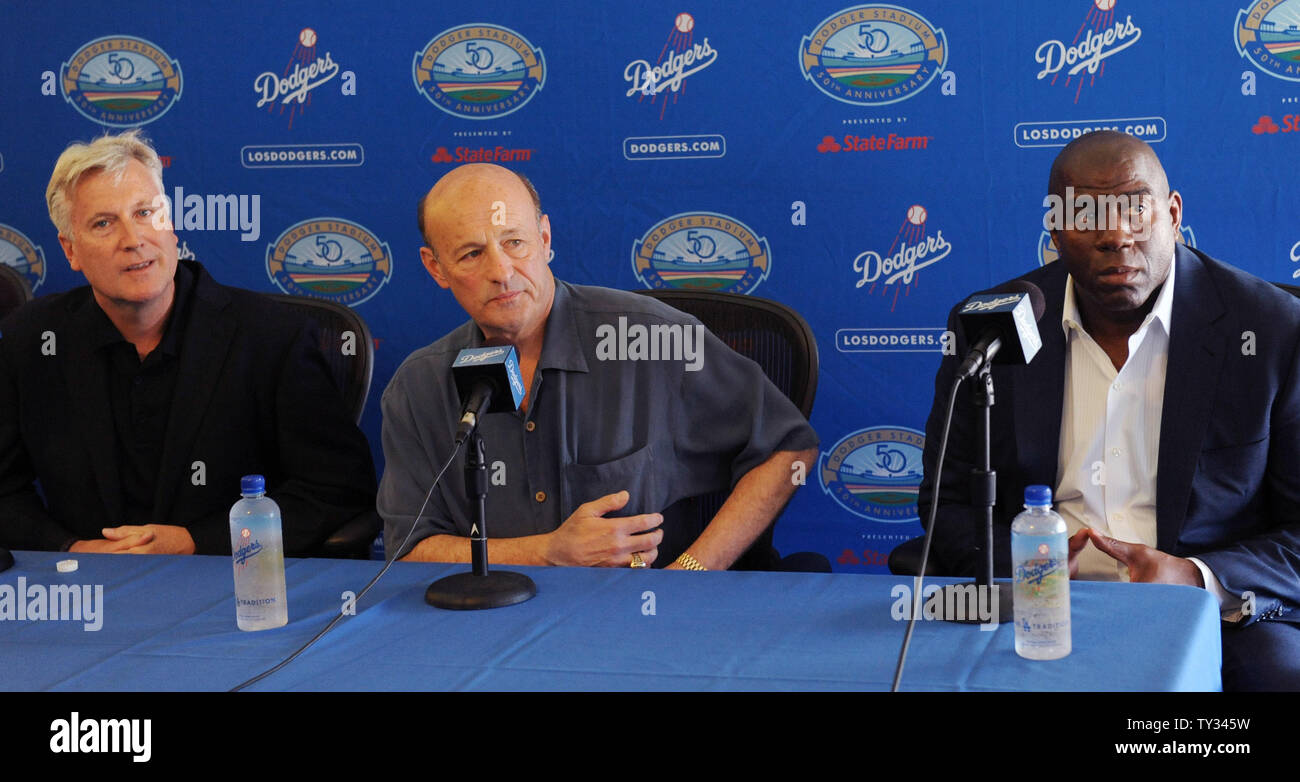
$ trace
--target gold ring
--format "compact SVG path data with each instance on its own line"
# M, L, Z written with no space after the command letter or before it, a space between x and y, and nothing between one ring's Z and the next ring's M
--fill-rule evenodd
M645 568L649 566L642 559L639 552L634 552L631 557L631 561L629 567L634 568Z

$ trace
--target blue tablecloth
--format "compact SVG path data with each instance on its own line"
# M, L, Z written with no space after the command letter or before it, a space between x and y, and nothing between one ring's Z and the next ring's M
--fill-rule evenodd
M292 664L251 688L262 690L888 690L906 624L893 618L891 588L912 580L891 576L509 567L536 580L538 596L524 604L482 612L431 609L422 599L427 583L468 566L397 563L342 623ZM290 623L273 631L241 632L235 626L231 561L221 557L77 555L78 571L60 575L54 565L69 554L15 552L16 566L0 576L0 583L103 585L102 627L88 632L83 621L0 620L0 690L225 690L261 672L311 638L343 605L345 591L359 592L380 563L297 558L287 562ZM1216 603L1203 589L1160 585L1072 582L1073 654L1059 661L1033 662L1016 656L1009 623L993 631L934 621L918 621L903 681L904 690L1217 690L1220 686L1220 634Z

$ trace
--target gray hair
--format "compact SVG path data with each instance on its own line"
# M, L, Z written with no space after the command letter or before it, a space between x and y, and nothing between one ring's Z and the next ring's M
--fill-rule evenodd
M70 144L58 158L46 190L46 198L49 217L61 235L71 235L71 210L70 199L72 192L84 176L104 170L113 176L115 184L120 182L129 160L137 160L147 168L159 191L163 192L161 161L152 146L143 138L138 128L115 135L104 135L89 143L77 142Z

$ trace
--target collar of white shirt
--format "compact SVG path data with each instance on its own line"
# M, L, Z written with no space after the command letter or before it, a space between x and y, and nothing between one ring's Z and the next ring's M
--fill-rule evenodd
M1158 320L1167 335L1171 334L1172 312L1172 305L1176 268L1176 260L1177 254L1175 249L1169 265L1169 273L1158 294L1152 310L1144 320L1142 325L1130 339L1130 355L1134 351L1135 342L1139 344L1147 326L1154 320ZM1080 333L1084 332L1081 315L1078 308L1072 275L1067 276L1061 324L1068 344L1072 329L1078 329Z

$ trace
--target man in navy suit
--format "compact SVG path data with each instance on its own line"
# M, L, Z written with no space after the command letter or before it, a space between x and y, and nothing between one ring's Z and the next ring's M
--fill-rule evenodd
M994 367L996 403L992 410L992 462L998 474L994 537L994 574L1010 575L1009 529L1028 484L1047 484L1071 531L1069 566L1074 577L1182 584L1208 589L1219 601L1223 620L1224 689L1300 690L1300 312L1300 302L1272 285L1177 242L1183 204L1150 146L1126 134L1104 131L1085 135L1064 148L1050 170L1049 197L1055 204L1093 205L1051 231L1061 259L1021 277L1043 289L1046 307L1039 325L1044 347L1029 365ZM969 473L978 456L969 383L961 390L939 487L934 549L946 572L969 574L975 571L977 509L970 505ZM921 517L926 519L933 496L945 401L966 342L953 310L948 326L957 334L957 356L946 356L937 375L935 402L927 426Z

